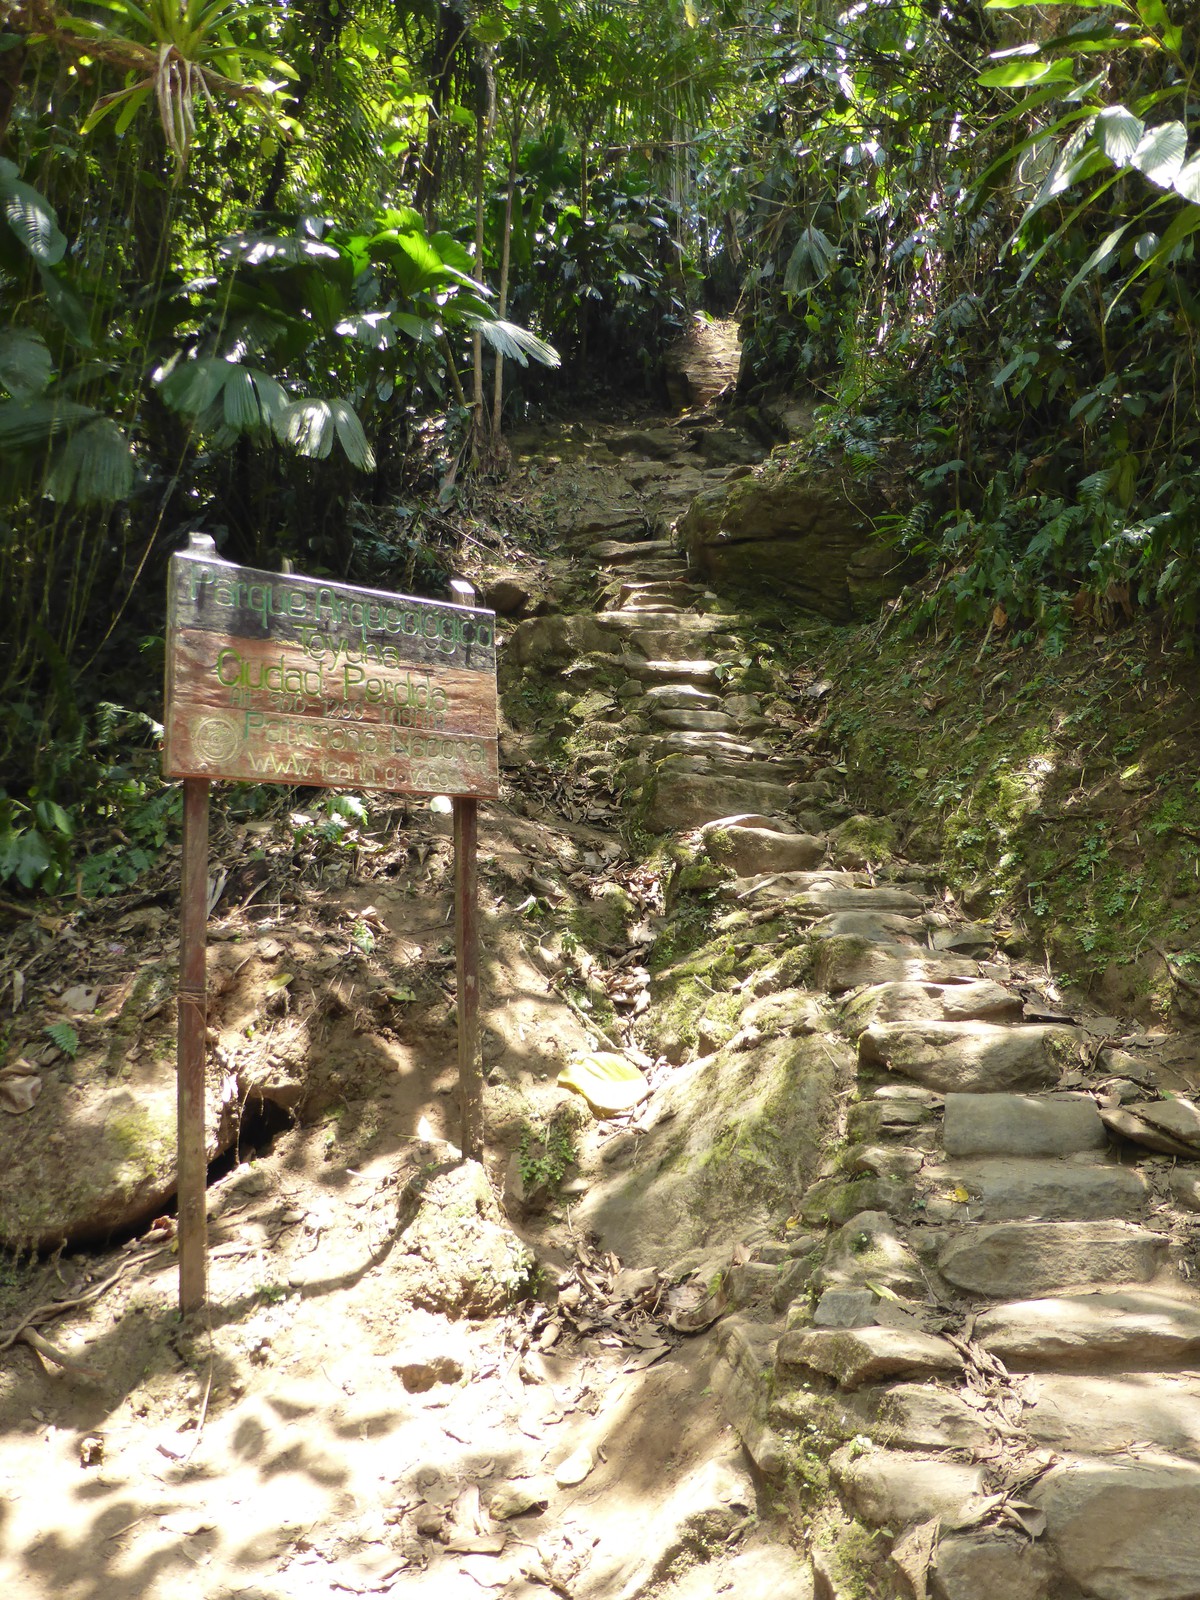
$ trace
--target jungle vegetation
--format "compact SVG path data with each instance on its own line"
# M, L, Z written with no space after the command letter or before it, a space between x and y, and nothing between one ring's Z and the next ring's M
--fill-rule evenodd
M227 558L414 588L436 580L445 522L498 467L512 420L599 387L653 395L663 349L697 312L735 314L743 321L743 394L806 393L821 401L815 445L866 471L902 464L905 495L877 532L924 564L927 614L974 628L1000 617L1053 646L1074 617L1157 608L1184 645L1198 622L1200 109L1196 81L1200 17L1189 0L1027 4L1020 0L376 0L0 0L0 580L7 644L0 670L0 882L11 892L118 888L164 840L173 796L153 779L164 561L193 528L213 533ZM123 850L76 859L75 835L95 815L123 820Z

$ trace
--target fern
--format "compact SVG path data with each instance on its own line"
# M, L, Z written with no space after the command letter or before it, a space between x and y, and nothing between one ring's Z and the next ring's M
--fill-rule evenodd
M80 1047L80 1042L78 1034L72 1025L64 1021L49 1024L44 1030L58 1049L72 1061L77 1057Z

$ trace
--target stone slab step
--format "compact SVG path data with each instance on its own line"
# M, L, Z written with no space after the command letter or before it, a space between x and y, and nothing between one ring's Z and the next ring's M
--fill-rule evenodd
M887 887L867 888L848 886L838 883L804 885L797 883L793 874L780 874L773 883L764 887L765 897L773 899L787 900L791 909L801 915L820 919L832 914L857 912L894 914L909 917L920 916L924 910L924 901L907 890Z
M652 708L651 715L656 723L668 729L689 732L735 732L740 726L738 719L716 710L704 709L675 709L659 705Z
M912 1023L875 1023L859 1036L860 1065L885 1068L938 1091L999 1091L1048 1087L1056 1083L1066 1067L1078 1064L1078 1034L1069 1028L1052 1025L1007 1026L981 1022L926 1022Z
M727 632L730 626L730 619L709 614L674 609L648 614L642 610L620 610L602 611L596 614L595 620L604 630L625 635L646 632L663 632L693 634L697 636Z
M726 819L719 819L702 829L707 853L716 861L733 868L739 878L749 878L762 873L805 871L816 867L826 853L825 837L803 833L788 833L757 826L750 826Z
M873 1024L931 1021L970 1021L1013 1022L1022 1020L1023 1004L1019 997L991 980L981 979L955 984L892 983L873 986L857 995L847 1004L843 1014L843 1029L853 1038ZM857 931L849 927L838 927L837 932Z
M959 1157L997 1155L1058 1157L1105 1148L1107 1141L1104 1127L1094 1101L1086 1095L1057 1095L1049 1098L1007 1093L960 1094L952 1093L946 1095L943 1139L947 1155Z
M1031 1488L1026 1497L1046 1514L1045 1542L1072 1591L1106 1600L1193 1600L1200 1591L1200 1465L1159 1452L1135 1461L1113 1461L1088 1457L1067 1458Z
M632 542L615 539L607 539L591 544L586 552L596 562L612 565L627 565L645 559L668 557L678 558L677 548L671 539L649 539Z
M1020 1425L1038 1444L1062 1452L1109 1455L1144 1450L1151 1442L1157 1448L1191 1460L1200 1460L1200 1379L1192 1374L1142 1372L1135 1375L1062 1373L1027 1374L1021 1381L1021 1394L1026 1403Z
M953 1165L926 1166L919 1175L917 1191L926 1195L924 1214L932 1221L999 1221L1022 1220L1078 1221L1132 1217L1145 1208L1149 1194L1146 1180L1138 1169L1104 1162L1020 1157L990 1157L963 1160Z
M670 733L639 736L629 740L631 748L645 752L652 760L660 760L675 754L718 755L726 759L769 760L770 750L759 744L741 740L722 732L700 733L679 731Z
M884 944L856 935L836 935L815 938L812 982L833 996L862 986L894 981L915 982L942 982L978 976L978 964L969 958L935 955L907 943Z
M714 776L724 774L740 778L752 777L768 782L787 782L791 795L790 763L776 758L760 759L715 753L699 754L695 752L671 755L671 770L692 773L698 776Z
M863 1449L856 1441L837 1450L829 1460L830 1472L849 1510L871 1526L892 1528L898 1532L906 1526L941 1515L950 1521L975 1496L983 1493L985 1468L941 1459L932 1459L880 1448Z
M1119 1289L1016 1300L987 1309L977 1318L973 1337L1015 1371L1111 1369L1144 1370L1192 1364L1200 1354L1200 1305L1195 1298L1151 1288L1125 1287Z
M800 1368L833 1378L841 1388L851 1390L901 1377L908 1378L961 1372L964 1360L958 1351L945 1340L932 1335L892 1327L868 1326L852 1328L816 1328L791 1330L781 1335L776 1350L776 1368Z
M706 776L694 773L667 771L656 776L644 819L646 827L652 832L663 833L689 830L739 810L755 811L786 816L790 801L790 792L785 784L750 777L740 778L722 775Z
M681 685L655 684L640 690L640 698L644 709L655 711L660 709L681 710L718 710L722 704L721 696L715 693L690 684Z
M722 669L718 662L701 658L685 659L645 659L634 656L623 656L621 665L630 677L646 684L712 686L719 684Z
M1120 1221L1066 1222L989 1223L964 1230L939 1252L938 1268L944 1278L957 1287L996 1299L1007 1299L1023 1292L1036 1295L1095 1284L1148 1283L1166 1260L1169 1242L1166 1236Z
M807 930L810 937L819 939L850 938L875 944L891 946L900 943L910 947L915 955L929 954L924 942L925 924L923 918L904 916L898 913L884 913L860 911L832 913L812 923ZM870 1018L862 1026L869 1025Z

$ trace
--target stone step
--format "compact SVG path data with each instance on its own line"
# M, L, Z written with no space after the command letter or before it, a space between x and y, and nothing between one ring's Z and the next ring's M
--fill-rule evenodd
M847 1004L843 1013L843 1030L854 1039L871 1024L929 1021L954 1021L1020 1022L1024 1006L1020 998L993 981L982 979L954 984L928 984L894 983L874 986L857 995ZM838 932L852 932L852 928L837 928Z
M1059 1451L1111 1455L1144 1449L1151 1440L1156 1448L1190 1459L1200 1460L1200 1378L1193 1374L1159 1374L1140 1372L1135 1375L1058 1373L1028 1374L1021 1380L1021 1394L1027 1405L1020 1424L1037 1444Z
M1078 1065L1079 1033L1056 1025L1007 1026L981 1022L926 1022L914 1023L875 1023L863 1031L858 1042L860 1065L899 1073L939 1092L966 1091L984 1092L1050 1087L1068 1066Z
M792 875L785 874L778 877L768 890L768 898L786 899L791 910L801 916L818 920L837 913L866 913L918 917L925 910L922 899L907 890L893 887L857 888L816 885L807 889L798 889L792 880Z
M811 938L828 939L844 937L861 940L871 944L890 945L901 943L912 948L914 954L927 954L924 919L895 913L883 913L860 911L838 912L821 918L810 925L807 931Z
M668 729L686 732L734 732L740 725L737 719L719 711L706 709L679 709L656 706L651 709L651 716L656 723Z
M754 811L786 817L790 802L790 792L785 784L754 778L667 771L656 775L644 817L645 825L651 832L664 833L690 830L736 811Z
M881 944L856 935L838 935L815 938L812 982L832 995L839 995L862 986L894 981L938 983L978 977L978 964L970 958L936 955L909 944Z
M1118 1289L1016 1300L986 1309L975 1321L974 1338L1013 1371L1113 1369L1135 1371L1193 1365L1200 1354L1200 1301L1184 1292L1125 1286Z
M963 1094L951 1093L946 1096L943 1137L946 1154L957 1157L998 1155L1056 1157L1103 1149L1107 1143L1105 1130L1094 1101L1087 1095L1058 1095L1048 1098L1002 1093Z
M731 623L729 618L690 611L674 609L648 613L636 609L632 610L604 610L595 614L595 622L605 630L628 635L641 632L668 632L701 635L716 634L729 631Z
M840 1388L852 1390L889 1381L894 1378L910 1378L962 1372L963 1357L948 1341L926 1333L876 1325L850 1328L812 1328L787 1331L780 1337L776 1350L776 1370L798 1368L832 1378Z
M938 1254L938 1271L956 1287L995 1299L1007 1299L1023 1292L1035 1295L1096 1284L1148 1283L1164 1264L1170 1243L1167 1237L1129 1223L1114 1221L1082 1222L1045 1221L986 1224L961 1230Z
M703 753L672 753L670 759L671 769L677 772L709 777L726 775L739 778L751 777L767 782L786 782L794 770L792 763L777 758L755 759L739 756L728 756L716 750ZM789 783L789 796L793 786Z
M925 1197L924 1214L930 1221L989 1222L1024 1220L1077 1221L1132 1217L1144 1209L1149 1196L1146 1180L1136 1168L1082 1159L1041 1159L1022 1157L990 1157L962 1161L954 1165L926 1166L917 1178L917 1194Z
M803 871L816 867L826 854L826 839L822 836L800 833L786 833L759 826L751 826L727 819L719 819L701 830L706 850L712 859L733 869L739 878L749 878L762 873Z
M701 658L685 659L648 659L632 656L623 656L621 664L629 677L650 685L667 685L675 687L686 685L713 686L720 682L722 667L718 662Z
M758 759L770 762L770 751L765 745L737 739L733 735L716 731L706 733L678 731L668 733L637 736L629 740L631 749L644 752L653 760L661 760L677 754L709 756L719 756L727 760Z
M864 1522L873 1527L889 1527L897 1531L940 1515L952 1526L955 1518L973 1498L982 1494L985 1481L985 1467L876 1448L863 1449L856 1440L834 1452L828 1466L845 1505ZM980 1593L976 1600L998 1600L997 1595Z
M722 700L719 694L691 685L653 684L640 691L643 707L656 712L659 708L674 710L717 710L722 706Z
M606 539L590 545L586 553L598 563L624 566L641 560L668 557L678 560L678 549L671 539L648 539L631 542L614 539Z
M1119 1461L1083 1456L1066 1458L1027 1492L1027 1497L1046 1516L1045 1546L1055 1558L1067 1591L1110 1600L1190 1600L1200 1592L1200 1465L1149 1448L1138 1460Z

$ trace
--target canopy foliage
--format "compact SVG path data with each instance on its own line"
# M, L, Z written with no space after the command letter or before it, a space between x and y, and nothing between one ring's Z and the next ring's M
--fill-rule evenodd
M823 403L815 445L855 465L901 464L908 486L902 507L878 530L935 574L923 604L973 622L1001 616L1053 643L1077 614L1162 605L1182 639L1197 621L1197 331L1200 326L1197 16L1188 1L859 0L321 0L302 8L268 0L1 0L0 31L0 575L13 633L3 672L0 742L14 777L0 804L0 877L52 887L61 879L72 804L96 792L100 688L130 636L151 635L164 558L193 527L216 533L226 556L417 586L431 575L411 507L449 503L468 473L499 460L504 418L570 384L656 385L660 352L698 306L737 310L746 337L743 388L814 390Z

